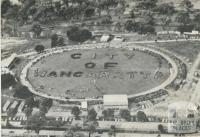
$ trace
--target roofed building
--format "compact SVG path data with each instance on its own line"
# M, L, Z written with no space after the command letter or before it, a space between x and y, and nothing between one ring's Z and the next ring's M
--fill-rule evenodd
M10 68L8 69L12 68L13 64L18 60L16 52L15 54L14 52L11 56L3 60L2 60L1 64L1 68Z
M128 99L127 95L123 94L119 95L121 94L117 95L104 95L103 97L104 109L117 109L115 110L122 109L128 109Z

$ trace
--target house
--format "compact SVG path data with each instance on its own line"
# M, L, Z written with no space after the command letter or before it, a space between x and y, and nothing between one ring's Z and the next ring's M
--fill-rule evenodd
M128 99L127 95L123 94L120 94L116 95L104 95L103 97L103 101L104 109L117 109L115 110L124 109L128 109Z

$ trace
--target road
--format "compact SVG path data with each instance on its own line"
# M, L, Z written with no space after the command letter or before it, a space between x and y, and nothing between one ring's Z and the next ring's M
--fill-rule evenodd
M33 131L28 131L24 129L2 129L1 132L2 137L10 135L9 136L17 137L15 136L25 136L23 137L30 136L35 137L39 135L40 136L48 135L49 137L52 136L60 136L62 137L65 133L65 131L61 131L45 130L40 130L39 134L37 134ZM116 137L158 137L158 134L154 134L140 133L116 133ZM110 137L107 132L102 133L104 134L99 134L95 133L90 136L92 137L98 136L101 137ZM197 134L187 134L183 137L200 137L200 133L195 133ZM172 134L161 134L161 136L159 137L176 137ZM86 135L88 135L88 132L80 132Z
M194 102L194 103L199 105L200 107L200 80L198 80L198 82L194 91L191 98L191 101ZM200 53L199 53L195 61L193 66L188 74L191 79L194 78L194 74L197 69L198 71L198 67L200 64Z

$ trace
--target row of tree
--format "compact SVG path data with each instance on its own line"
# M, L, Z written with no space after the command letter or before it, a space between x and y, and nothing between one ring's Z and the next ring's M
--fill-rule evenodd
M106 110L105 110L102 112L103 116L104 119L107 120L114 120L114 110L112 109L108 109ZM129 110L125 109L121 109L119 114L121 118L126 120L127 121L131 121L131 117L132 117ZM142 111L138 111L136 115L137 121L143 122L147 122L148 120L146 114ZM96 121L97 113L94 109L90 109L88 112L87 120L90 121ZM75 119L80 119L81 109L80 111L79 107L73 107L71 112L75 117Z

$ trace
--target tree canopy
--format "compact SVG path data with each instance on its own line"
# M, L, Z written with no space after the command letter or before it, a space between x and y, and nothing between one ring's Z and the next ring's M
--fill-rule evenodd
M146 10L150 10L155 8L157 4L157 1L159 0L136 0L136 7L139 9Z
M83 42L91 38L92 36L92 34L89 30L85 29L81 29L77 27L74 27L70 28L67 32L68 39L69 39L76 42Z
M193 6L192 2L189 0L184 0L180 3L180 7L184 10L185 10L189 12L192 10Z
M27 129L35 130L37 134L38 132L39 134L39 130L40 130L42 126L44 126L46 119L41 113L37 113L33 115L29 117L28 116L27 124L27 126L28 124Z
M114 110L112 109L106 109L108 110L104 110L102 113L104 117L104 119L109 120L113 119L114 117Z
M159 12L159 13L165 15L169 15L167 16L174 14L175 12L175 8L173 4L174 3L162 3L164 4L159 4L161 5L157 6L155 10Z
M27 87L20 84L16 84L18 85L15 85L13 89L14 95L13 96L18 98L25 99L33 96L33 95Z
M35 51L39 53L43 52L44 50L44 46L42 45L36 45L35 47Z
M91 121L95 121L96 119L97 114L95 110L94 109L90 109L88 112L88 120Z
M2 89L9 88L9 87L14 85L15 83L16 85L15 77L9 73L7 74L2 74L1 77L1 83Z
M124 109L120 110L120 116L125 119L125 120L130 121L131 119L130 111L126 109L122 110Z
M79 116L81 113L80 109L76 106L72 108L71 112L75 117L75 119L79 119Z
M146 114L142 111L138 111L136 115L138 121L143 122L147 122L148 120Z

